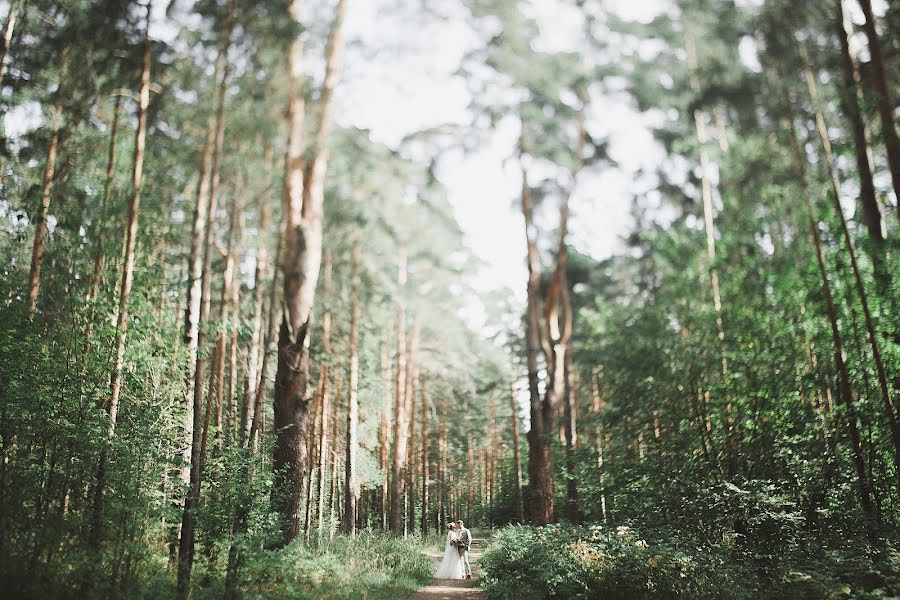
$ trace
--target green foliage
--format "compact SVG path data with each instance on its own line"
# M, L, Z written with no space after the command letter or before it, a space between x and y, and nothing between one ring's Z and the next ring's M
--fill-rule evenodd
M813 546L785 553L776 568L766 567L771 558L753 554L732 538L714 543L697 543L675 534L657 538L644 538L627 526L602 526L586 527L552 526L542 527L510 526L496 532L482 562L484 590L497 600L589 599L632 600L649 599L722 600L832 599L843 598L864 599L894 597L900 592L900 563L896 552L887 552L874 562L857 547L827 551Z

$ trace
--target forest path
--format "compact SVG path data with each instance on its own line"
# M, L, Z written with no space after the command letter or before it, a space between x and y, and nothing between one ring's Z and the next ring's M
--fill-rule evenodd
M477 587L477 579L479 568L478 564L482 555L485 540L479 539L473 539L473 544L469 554L470 562L473 573L473 579L461 580L434 579L426 586L407 598L408 600L488 600L488 597ZM443 553L430 553L428 554L435 566L440 560Z

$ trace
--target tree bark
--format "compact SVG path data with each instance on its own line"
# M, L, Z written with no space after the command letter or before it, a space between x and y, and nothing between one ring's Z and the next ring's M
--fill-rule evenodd
M525 523L523 488L521 458L521 447L519 423L519 409L516 394L515 385L512 383L510 396L511 418L511 426L513 442L513 463L514 477L516 489L515 506L517 522L521 523Z
M129 202L123 235L124 239L124 254L122 258L122 273L117 305L117 315L116 356L111 375L110 395L106 404L107 422L106 437L111 440L115 433L123 375L128 319L128 307L133 283L138 227L138 215L141 197L144 159L147 129L147 119L150 96L150 71L151 65L150 42L145 32L142 69L140 79L139 101L133 159L132 182L132 194ZM109 449L105 447L101 452L97 472L92 529L92 546L97 547L102 539L105 514L105 496Z
M522 175L521 206L525 224L528 266L527 304L526 358L529 385L531 426L527 436L529 447L528 471L529 475L529 495L530 521L537 526L545 525L553 521L553 507L552 450L548 437L552 426L552 414L545 416L545 404L540 395L538 384L538 353L541 347L540 320L540 285L541 269L537 247L530 188L527 179L527 172L523 169Z
M287 523L283 543L288 543L299 534L302 485L307 465L306 445L309 401L307 397L309 338L309 328L322 254L322 224L324 201L324 183L328 155L326 142L331 126L331 99L337 76L337 66L341 45L340 31L347 0L339 0L326 54L326 74L319 100L319 116L313 138L313 153L306 175L303 165L303 137L305 104L302 90L303 68L303 49L299 38L292 41L289 53L290 82L291 90L288 110L289 138L285 170L286 255L282 265L284 276L284 315L280 332L274 403L276 438L273 460L275 483L273 490L274 505ZM292 17L299 22L302 0L291 0L290 9Z
M382 474L380 498L381 508L381 528L387 531L389 523L389 492L390 446L389 435L391 424L391 368L389 351L386 341L381 348L381 370L384 393L380 425L378 434L379 444L379 463Z
M62 118L62 105L59 100L55 105L54 113L51 117L51 129L46 161L42 181L41 204L36 220L28 289L28 318L32 319L36 310L40 284L40 276L43 259L45 242L47 231L47 222L52 196Z
M357 428L359 415L358 396L359 374L359 329L360 313L359 298L361 259L361 242L357 239L352 246L352 278L351 282L349 348L347 428L345 460L345 490L344 529L352 535L356 534L357 503L359 495L359 489L356 458L358 447L358 439Z
M427 383L427 381L422 387L421 422L421 507L420 530L423 537L427 536L429 529L429 471L429 421L431 400Z
M228 76L227 50L234 20L226 26L226 33L217 59L216 72L219 78L216 112L213 128L211 162L206 193L201 189L202 183L198 183L197 210L205 206L205 223L202 228L202 247L197 250L202 253L199 293L197 297L197 349L192 390L190 463L189 486L182 513L181 535L179 540L177 596L180 600L188 597L194 553L194 511L199 503L204 443L203 434L204 424L209 416L204 417L203 404L207 357L199 349L204 348L207 336L211 299L211 270L213 247L213 228L218 205L218 189L225 124L225 100ZM190 326L189 321L186 325L186 332ZM208 194L208 200L203 200Z
M894 118L894 106L888 83L881 46L876 27L876 23L872 8L871 0L859 0L859 4L865 17L864 29L868 42L872 79L876 94L876 103L882 127L882 136L885 146L898 208L898 218L900 218L900 138L897 133Z
M397 310L397 339L396 372L394 407L394 428L393 433L394 449L391 478L390 519L391 532L398 535L403 533L403 512L406 470L408 419L406 397L407 356L406 351L406 311L401 307ZM405 290L407 278L407 267L405 253L401 253L398 274L398 289Z

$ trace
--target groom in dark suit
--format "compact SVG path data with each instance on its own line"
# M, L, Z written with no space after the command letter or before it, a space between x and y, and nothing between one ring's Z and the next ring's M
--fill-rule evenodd
M465 569L466 579L472 579L472 573L469 561L468 551L472 541L471 531L464 527L464 524L462 520L457 520L456 523L459 528L459 538L457 544L457 549L464 564Z

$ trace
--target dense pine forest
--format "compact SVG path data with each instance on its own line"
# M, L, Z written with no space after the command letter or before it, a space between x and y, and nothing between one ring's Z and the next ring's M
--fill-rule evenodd
M900 597L900 81L900 4L882 0L441 0L0 0L0 294L0 595L9 598L404 598L429 584L451 520L463 519L476 538L474 588L439 588L445 597L509 599L792 599Z

